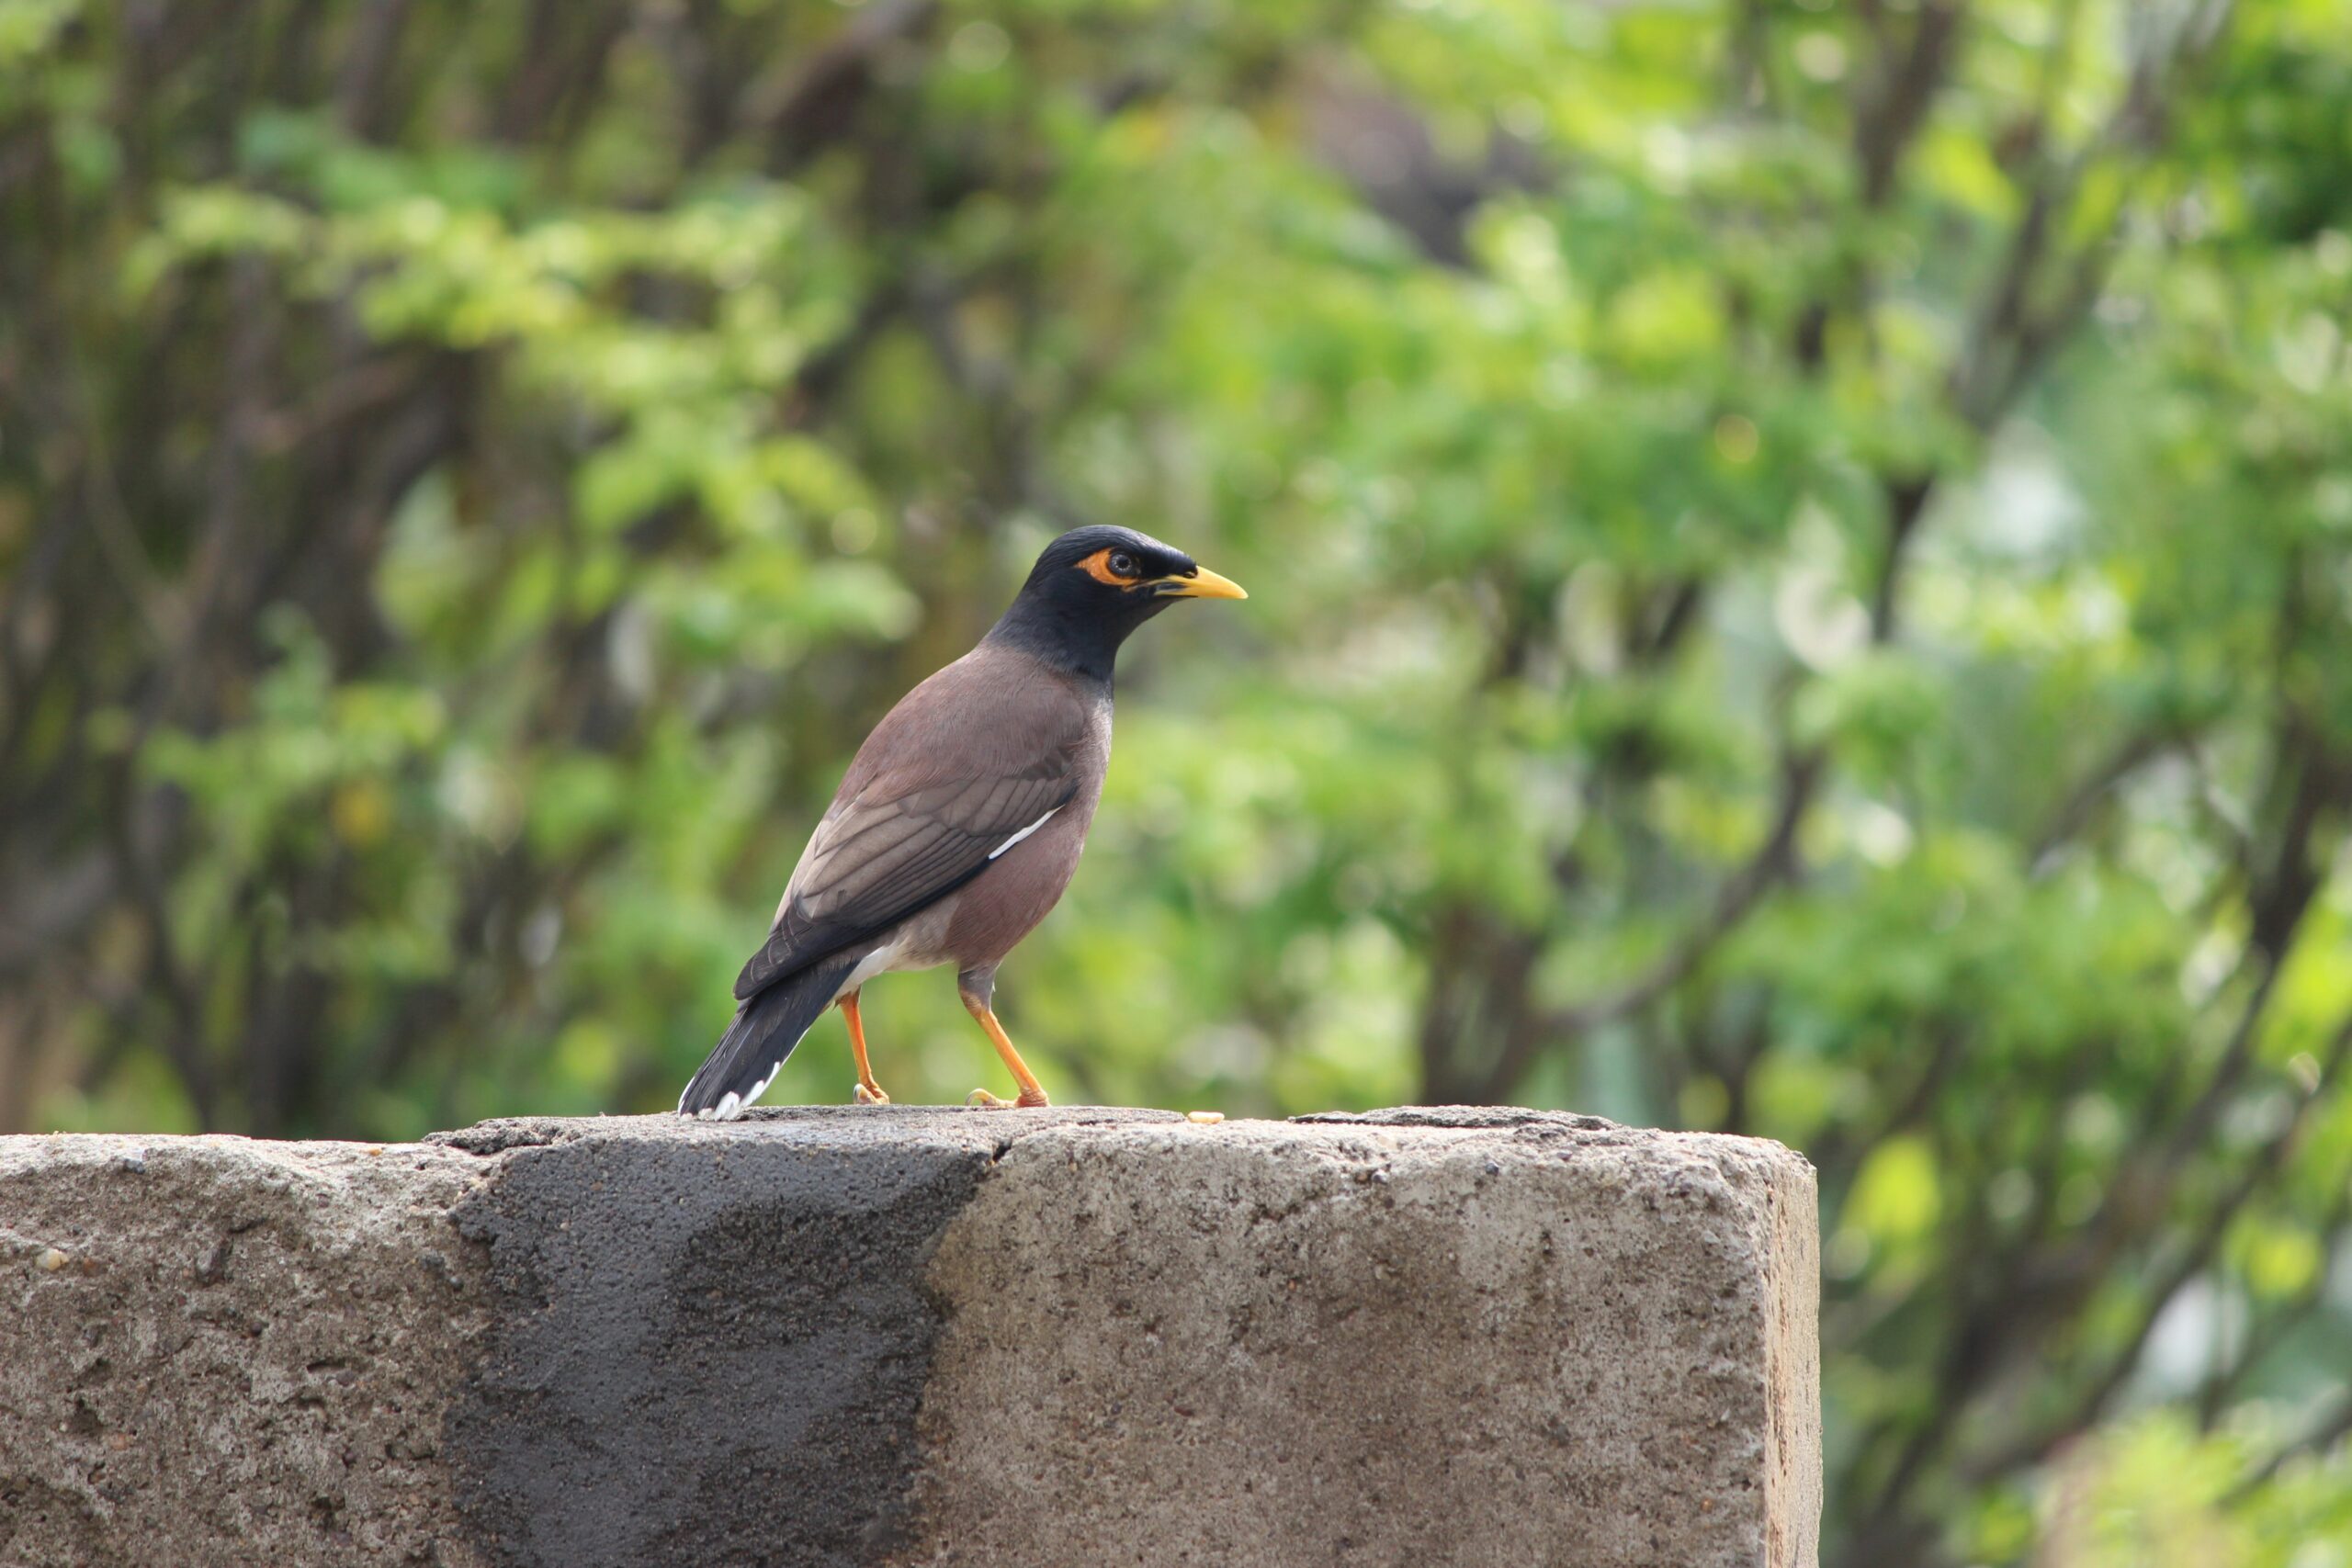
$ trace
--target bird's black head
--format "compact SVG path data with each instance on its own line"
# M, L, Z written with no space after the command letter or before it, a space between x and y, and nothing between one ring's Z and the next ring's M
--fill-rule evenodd
M1238 584L1201 567L1182 552L1132 529L1101 525L1071 530L1052 542L1040 556L1019 594L989 635L990 640L1012 644L1079 673L1108 681L1118 647L1134 629L1177 600L1186 598L1247 598Z

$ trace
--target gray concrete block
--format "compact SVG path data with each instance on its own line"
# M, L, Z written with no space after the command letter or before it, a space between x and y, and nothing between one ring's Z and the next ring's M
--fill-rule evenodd
M1163 1112L798 1109L719 1125L662 1117L492 1122L418 1147L60 1136L0 1142L0 1564L251 1562L514 1564L1348 1563L1809 1565L1819 1506L1814 1190L1804 1161L1770 1143L1628 1131L1588 1117L1438 1108L1278 1123L1193 1124Z
M269 1144L226 1137L86 1137L0 1138L0 1563L11 1568L87 1568L94 1565L478 1562L439 1547L458 1511L445 1435L491 1323L483 1252L460 1235L453 1215L487 1171L481 1160L433 1147Z

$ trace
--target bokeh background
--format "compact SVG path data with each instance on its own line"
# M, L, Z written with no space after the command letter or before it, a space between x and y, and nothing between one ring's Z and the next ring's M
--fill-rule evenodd
M1057 1096L1272 1114L1417 1100L1517 1101L1784 1139L1821 1171L1831 1565L2352 1565L2352 5L2244 0L0 0L0 1130L137 1129L396 1138L496 1113L662 1110L727 1019L729 985L854 745L899 694L986 628L1045 538L1080 521L1136 525L1248 584L1249 604L1181 606L1130 645L1109 795L1072 894L1005 972L1005 1016ZM1000 1072L939 974L868 992L879 1077L901 1100L952 1100ZM847 1046L828 1020L782 1075L777 1100L844 1100Z

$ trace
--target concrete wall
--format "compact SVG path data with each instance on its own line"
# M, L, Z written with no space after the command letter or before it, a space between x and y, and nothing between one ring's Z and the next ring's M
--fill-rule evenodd
M1202 1127L1159 1112L790 1109L730 1125L643 1118L492 1122L419 1145L280 1145L226 1138L0 1138L0 1563L795 1564L1474 1564L1777 1568L1813 1563L1819 1498L1815 1189L1804 1160L1766 1142L1628 1131L1588 1117L1444 1109Z

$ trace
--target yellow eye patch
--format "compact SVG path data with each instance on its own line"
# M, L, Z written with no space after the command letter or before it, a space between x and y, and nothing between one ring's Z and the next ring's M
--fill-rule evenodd
M1139 580L1136 575L1122 575L1114 571L1108 561L1114 549L1106 548L1093 553L1075 565L1099 581L1111 586L1130 586Z

